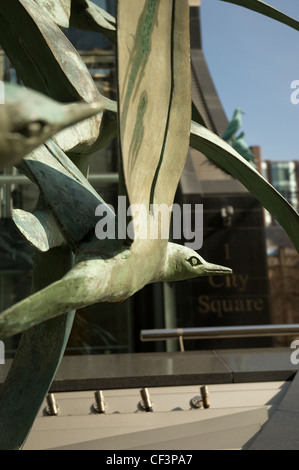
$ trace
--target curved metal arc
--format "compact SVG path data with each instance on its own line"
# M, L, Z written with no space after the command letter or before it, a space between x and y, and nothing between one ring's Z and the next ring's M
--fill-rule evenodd
M299 215L296 211L282 195L261 175L257 171L257 170L240 155L228 144L216 135L204 127L192 121L190 136L190 146L200 151L210 160L220 168L229 173L243 184L261 203L285 229L297 250L299 253Z
M16 450L22 448L45 396L48 391L64 353L74 319L74 311L43 323L23 333L17 352L7 377L0 390L0 450ZM34 273L34 289L38 290L50 283L56 278L60 278L71 267L72 256L69 248L59 248L44 254L36 254ZM44 263L48 265L44 270Z
M299 32L299 22L283 13L272 6L263 1L259 0L220 0L224 2L238 5L256 12L273 19L284 24L293 28Z

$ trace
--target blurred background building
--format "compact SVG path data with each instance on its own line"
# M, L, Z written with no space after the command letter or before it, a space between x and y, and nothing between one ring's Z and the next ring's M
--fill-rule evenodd
M265 210L265 216L268 266L269 272L271 301L272 309L272 318L274 323L299 323L298 307L299 293L298 289L299 277L299 258L296 250L283 229L273 217ZM261 166L263 175L289 202L298 212L299 206L299 161L271 161L267 160L262 162ZM287 339L277 338L278 344L287 345Z
M203 204L203 245L198 253L211 262L231 267L235 274L225 278L211 277L169 284L156 284L148 286L125 302L114 304L96 304L78 311L66 354L92 354L177 350L176 342L141 343L139 336L142 329L208 326L247 325L292 322L298 322L295 313L297 295L295 281L298 270L298 256L294 255L292 246L287 237L260 205L239 182L213 165L201 154L190 149L175 200L181 204L190 204L191 210L198 204ZM15 228L10 216L12 207L33 210L38 194L37 189L14 169L6 169L0 176L0 311L28 295L30 291L33 250ZM192 94L194 103L204 119L208 128L221 136L229 124L207 66L201 44L199 0L191 0L190 6L191 59L192 73ZM64 32L80 53L101 92L112 99L116 99L115 62L115 51L110 42L99 34L70 29ZM117 178L117 144L115 140L105 148L95 153L90 160L90 170L91 182L104 200L116 207L118 191ZM293 205L298 209L298 162L262 162L259 147L251 147L256 166ZM264 346L275 344L271 339L251 339L188 341L184 349L201 349ZM18 82L14 68L5 55L0 51L0 80ZM97 4L115 15L115 0L92 0ZM6 352L13 354L18 342L18 336L7 341ZM184 238L174 241L185 243Z

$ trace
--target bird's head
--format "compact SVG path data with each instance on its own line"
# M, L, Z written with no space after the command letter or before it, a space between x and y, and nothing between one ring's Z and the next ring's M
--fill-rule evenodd
M232 270L229 268L207 262L193 250L187 247L168 242L167 253L164 270L161 276L161 281L167 282L184 280L200 276L217 275L223 275L232 274Z
M90 104L81 102L69 104L61 104L39 93L21 86L10 84L5 84L4 95L5 99L5 103L0 105L0 170L5 166L10 166L14 164L59 131L64 129L98 113L103 110L103 104L99 102Z

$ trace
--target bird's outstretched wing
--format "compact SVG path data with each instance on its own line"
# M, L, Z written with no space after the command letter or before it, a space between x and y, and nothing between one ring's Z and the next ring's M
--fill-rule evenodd
M95 234L95 227L98 220L95 209L100 205L104 205L105 219L115 222L115 214L95 190L84 176L55 142L48 140L45 144L24 158L22 167L25 173L39 186L42 197L42 207L38 206L33 214L19 210L13 211L13 217L16 224L25 237L39 250L44 251L63 242L63 238L57 230L57 224L66 241L77 251L81 243L88 237L93 238Z
M120 142L123 170L130 204L142 204L149 208L150 204L172 204L174 196L187 155L191 117L191 92L188 25L189 17L189 4L180 0L156 0L150 1L118 0L118 78Z
M4 311L0 316L0 327L1 337L11 336L24 330L26 330L58 315L69 312L89 303L85 301L88 291L88 285L86 276L83 273L81 278L67 279L62 279L53 283L9 308ZM27 314L24 319L24 312L27 312Z
M66 103L81 101L89 103L102 100L103 110L87 121L76 125L71 131L65 131L56 135L55 140L64 151L81 152L89 152L101 146L101 138L105 131L102 124L104 109L110 113L110 101L102 96L98 90L87 68L79 54L58 26L49 19L48 15L44 15L44 10L37 8L35 0L12 0L8 2L0 2L0 43L16 69L18 76L25 85L50 97L59 102Z

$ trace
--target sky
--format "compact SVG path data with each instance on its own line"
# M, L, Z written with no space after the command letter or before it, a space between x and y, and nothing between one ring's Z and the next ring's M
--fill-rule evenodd
M299 160L299 104L292 104L291 95L295 90L291 88L291 83L299 78L299 32L276 21L241 7L217 0L202 0L201 17L203 51L213 80L228 119L230 120L236 107L244 110L242 130L246 133L244 138L248 145L260 145L263 160L281 161L286 160ZM267 3L299 21L299 0L266 0Z

